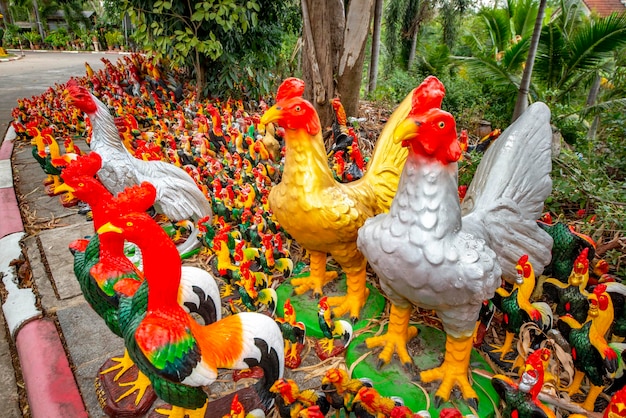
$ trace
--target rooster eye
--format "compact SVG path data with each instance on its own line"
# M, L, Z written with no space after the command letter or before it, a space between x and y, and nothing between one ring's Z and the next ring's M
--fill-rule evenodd
M444 128L445 126L445 122L441 121L440 121L438 125L440 129L441 128Z
M133 223L129 221L129 222L126 223L126 226L130 227L133 226Z
M296 106L295 108L296 112L300 112L301 108L300 106Z
M80 187L84 187L84 183L79 183L78 186Z

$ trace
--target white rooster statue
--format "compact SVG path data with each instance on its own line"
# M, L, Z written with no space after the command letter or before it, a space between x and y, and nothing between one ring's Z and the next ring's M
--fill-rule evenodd
M90 145L91 150L99 153L102 158L102 167L98 172L98 179L115 196L126 188L146 181L154 185L157 191L157 196L154 206L157 212L164 214L173 222L193 219L194 227L186 241L176 247L181 255L200 246L200 241L196 239L198 233L197 220L212 215L211 204L187 172L177 166L160 161L146 161L135 158L124 146L113 118L106 106L85 88L72 79L67 83L67 100L88 115L93 129Z
M407 343L418 331L408 325L413 306L435 311L442 323L446 335L445 356L441 366L420 372L421 382L441 381L435 396L435 405L449 400L452 389L457 385L468 405L477 407L478 397L468 378L474 330L483 301L492 298L503 277L509 280L515 280L517 260L526 253L539 274L550 261L552 238L537 226L536 222L542 211L544 201L551 192L551 142L550 111L544 103L535 103L487 150L461 205L457 193L457 161L461 155L455 121L452 115L438 108L421 111L417 98L408 117L395 128L394 139L409 148L409 153L390 212L368 219L359 231L357 244L377 274L381 287L392 303L387 334L369 338L365 341L369 348L383 346L378 360L385 365L396 351L402 363L410 369L413 362L406 348Z

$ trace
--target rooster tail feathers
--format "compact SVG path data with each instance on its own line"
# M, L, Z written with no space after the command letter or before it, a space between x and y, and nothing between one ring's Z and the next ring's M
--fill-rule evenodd
M280 328L272 318L264 314L249 312L243 312L238 314L243 327L245 343L247 347L246 351L243 355L243 361L251 368L257 366L263 370L263 377L254 385L258 395L267 409L273 406L274 396L270 390L275 381L283 377L284 371L284 341Z
M543 332L547 332L552 329L553 323L554 318L552 309L547 303L543 302L535 302L531 304L541 315L541 320L539 326Z
M395 195L402 170L408 154L408 149L404 147L399 143L396 144L393 139L393 133L397 124L406 118L411 108L411 104L414 90L412 90L394 111L386 123L378 139L372 154L372 158L363 177L353 183L358 184L363 183L372 185L371 189L377 191L377 197L379 204L379 212L387 212Z
M203 319L205 325L221 320L221 301L218 286L213 276L209 273L201 269L190 266L183 266L178 298L180 304L188 313L197 314Z
M551 173L551 142L550 111L545 104L538 102L529 107L527 111L502 133L498 140L487 150L468 189L461 207L464 215L463 228L468 231L479 229L483 231L479 236L488 236L502 266L504 277L510 280L516 276L515 266L521 254L528 254L530 261L538 276L551 259L552 238L535 224L542 213L545 199L550 195L552 187Z

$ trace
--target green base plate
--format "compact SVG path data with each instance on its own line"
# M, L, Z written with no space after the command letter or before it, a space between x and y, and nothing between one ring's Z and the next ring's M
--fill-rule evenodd
M349 368L363 356L369 354L353 367L352 378L367 378L372 380L375 389L384 396L397 396L403 399L406 406L415 412L427 409L433 417L438 417L441 409L452 407L459 409L463 415L474 413L481 418L488 418L493 417L499 403L499 397L486 377L473 373L473 388L477 392L479 400L478 411L472 412L462 399L455 399L454 391L450 401L443 404L438 408L434 408L434 395L439 383L425 385L413 380L414 376L404 370L399 361L395 356L389 364L384 366L379 370L377 366L379 349L371 350L366 347L365 339L374 335L377 331L365 332L354 339L348 347L345 356L346 363ZM439 366L442 362L445 349L446 334L438 329L422 325L416 325L419 330L418 336L409 343L409 353L412 354L415 365L421 370L426 370ZM473 349L470 360L470 368L484 370L493 374L493 370L477 351Z
M306 327L306 335L316 338L324 338L318 323L318 299L313 297L312 292L309 291L302 295L295 295L290 281L287 281L276 288L278 299L276 314L279 317L283 317L284 313L283 304L289 298L296 313L297 321L303 322ZM367 286L370 293L365 305L361 311L360 319L356 324L352 324L354 332L368 325L370 319L377 318L381 315L384 309L386 300L382 294L368 282ZM339 277L327 285L323 290L325 296L341 296L346 294L347 287L345 274L340 274ZM305 272L297 275L291 278L299 278L309 276L309 272ZM334 318L349 320L347 317L342 318Z

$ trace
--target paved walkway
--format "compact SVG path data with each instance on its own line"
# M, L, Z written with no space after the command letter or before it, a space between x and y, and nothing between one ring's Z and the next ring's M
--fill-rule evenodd
M17 141L13 143L13 130L9 128L12 110L17 104L16 99L40 94L56 83L64 83L72 76L83 76L85 72L84 62L88 62L96 70L104 66L100 59L105 56L115 63L117 55L84 53L80 54L27 52L22 59L0 62L0 184L0 271L6 296L2 301L3 314L0 318L3 333L0 337L0 403L3 407L2 417L23 417L19 407L15 370L11 358L10 343L16 347L28 399L27 413L35 418L104 417L95 393L93 384L99 368L108 357L123 353L123 342L112 335L84 300L72 271L72 258L67 248L69 242L93 232L93 227L75 208L65 209L56 198L47 196L43 189L44 173L32 156L30 145ZM41 230L27 234L18 209L16 193L36 218L32 220ZM31 266L32 281L27 269L18 270L11 264L22 256Z

